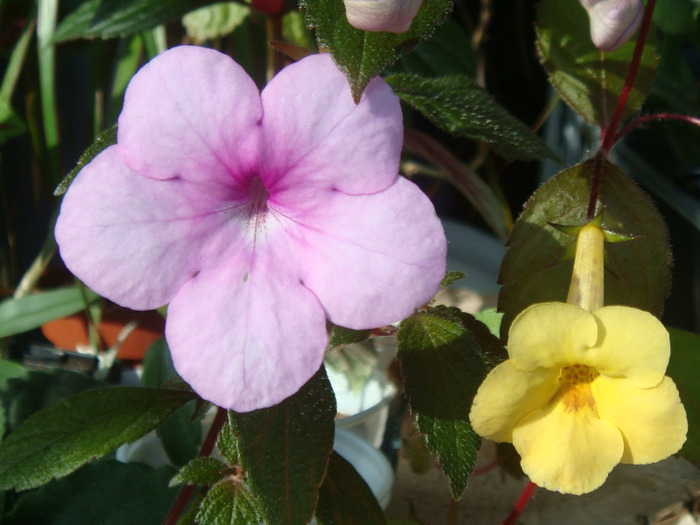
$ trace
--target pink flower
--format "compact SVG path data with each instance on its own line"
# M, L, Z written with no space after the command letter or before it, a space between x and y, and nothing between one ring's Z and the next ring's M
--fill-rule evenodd
M642 0L579 0L588 13L590 21L591 40L597 48L603 51L614 51L626 43L636 32L641 22L643 13L643 5Z
M117 303L135 309L151 309L169 303L166 334L177 371L203 398L228 409L247 411L276 404L298 390L321 366L327 340L326 320L354 329L375 327L404 318L431 298L444 274L446 240L431 203L414 184L397 175L403 134L399 100L381 79L371 81L359 104L354 105L346 79L327 55L314 55L286 68L261 93L241 67L222 53L199 47L177 47L158 56L136 74L129 85L119 123L117 144L106 149L79 173L64 198L55 232L61 255L68 267L92 289Z
M402 33L408 31L422 4L422 0L344 0L348 22L357 29L375 32L383 31L397 33Z

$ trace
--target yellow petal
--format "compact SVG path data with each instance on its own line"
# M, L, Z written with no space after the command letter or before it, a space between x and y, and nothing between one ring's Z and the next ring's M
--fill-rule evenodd
M598 369L601 374L617 377L627 377L636 385L643 388L653 387L659 383L664 376L670 356L670 344L668 332L660 321L650 313L638 309L622 306L608 306L595 311L594 315L599 323L599 343L590 352L590 364Z
M619 461L623 452L623 441L620 432L613 424L598 418L593 410L587 407L576 411L567 411L560 402L545 409L536 411L527 416L513 431L513 444L522 457L521 465L524 471L534 483L549 490L573 494L581 494L593 491L602 485L613 468Z
M591 385L599 416L617 426L622 434L625 446L622 458L622 463L645 464L659 461L678 451L686 440L687 428L687 420L685 411L674 383L669 377L665 377L656 387L646 389L638 388L629 379L600 376Z
M523 370L532 370L536 368L560 368L567 365L580 364L587 365L586 349L595 345L598 338L598 327L595 319L591 313L573 304L554 303L539 303L531 306L519 314L513 322L509 331L508 352L514 366Z
M558 370L546 370L522 371L517 369L507 360L494 368L488 375L478 390L471 409L470 420L473 428L480 436L499 442L511 442L513 428L529 413L546 405L556 392L559 386L557 382Z

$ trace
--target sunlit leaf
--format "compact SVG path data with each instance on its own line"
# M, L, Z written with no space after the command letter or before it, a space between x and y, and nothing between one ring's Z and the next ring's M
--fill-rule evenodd
M60 183L54 191L55 196L63 195L68 189L73 180L80 170L102 151L117 142L117 126L115 125L105 130L100 134L92 145L88 147L79 159L78 163Z
M668 368L668 373L676 383L688 418L688 430L687 439L680 452L682 456L695 465L700 464L700 377L697 372L700 368L700 335L677 329L669 329L671 341L671 356Z

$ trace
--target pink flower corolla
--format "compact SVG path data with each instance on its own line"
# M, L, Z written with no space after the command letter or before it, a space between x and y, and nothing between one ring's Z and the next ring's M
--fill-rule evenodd
M346 15L349 23L356 28L365 31L378 32L383 31L397 33L402 33L408 31L422 4L422 0L344 0Z
M603 51L614 51L627 42L636 32L641 22L643 13L643 5L642 0L579 0L588 13L590 21L590 28L591 40L597 48Z
M223 407L245 412L275 404L297 391L320 368L327 342L326 320L354 329L376 327L405 318L434 295L445 272L446 239L429 199L415 185L397 174L403 133L400 103L388 85L378 77L370 82L358 105L354 104L346 79L327 55L314 55L283 69L260 94L251 78L230 57L209 49L183 46L164 52L141 69L129 83L118 125L117 144L106 149L80 171L64 198L55 234L66 265L92 289L117 303L135 309L151 309L169 303L166 335L177 371L204 398Z

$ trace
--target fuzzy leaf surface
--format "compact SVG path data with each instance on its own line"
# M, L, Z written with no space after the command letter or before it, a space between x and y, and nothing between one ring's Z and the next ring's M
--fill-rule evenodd
M217 459L210 457L197 457L181 468L179 472L170 480L169 486L182 485L203 485L208 486L213 485L221 479L223 471L227 466Z
M452 75L435 78L428 78L407 74L390 75L386 80L401 99L419 111L438 127L452 134L486 142L498 153L509 160L534 160L546 157L555 158L557 157L539 136L495 101L489 93L477 84L471 77L463 75Z
M542 0L538 5L538 19L536 48L552 84L569 106L588 121L606 127L615 110L633 54L636 41L636 36L614 52L604 52L596 49L590 38L588 16L578 0ZM654 38L649 38L645 44L638 73L623 114L623 120L639 109L651 88L658 61Z
M456 308L438 306L415 314L401 323L397 336L399 342L398 352L405 381L405 392L409 398L411 410L416 416L420 432L424 435L429 448L436 453L443 471L449 477L452 496L456 500L460 498L476 462L476 454L482 441L470 426L469 413L473 399L488 370L500 357L490 356L490 349L502 354L502 348L498 340L489 333L487 328Z
M386 521L382 510L368 485L351 464L337 453L333 452L330 457L327 474L320 489L318 505L315 517L319 525L350 525L362 523L364 525L385 525Z
M452 5L451 0L424 0L417 15L408 31L400 34L385 32L365 32L351 26L347 20L343 0L303 0L300 5L306 9L306 16L309 27L314 28L319 45L329 49L336 63L348 78L355 101L359 101L363 91L370 80L381 73L385 67L394 63L404 53L409 51L420 41L429 37L438 25L442 22Z
M197 513L196 522L203 525L248 525L265 524L264 519L258 506L258 502L245 484L237 484L231 481L221 481L215 485L208 491L201 504Z
M185 391L119 387L92 390L73 395L32 415L0 444L0 491L9 489L24 490L37 487L53 479L65 476L91 460L108 454L123 444L133 442L163 422L171 413L195 396Z
M318 491L324 477L333 445L336 409L335 398L324 368L322 368L295 394L281 403L272 407L245 413L229 412L229 420L237 439L240 464L246 472L250 488L258 499L268 525L292 525L308 522L312 517L318 498Z
M103 131L102 131L93 144L88 147L80 157L77 164L61 182L54 191L54 196L61 196L67 191L72 181L81 169L97 156L103 150L117 142L117 126L115 125Z
M562 171L538 189L529 200L513 229L499 274L499 281L502 285L498 307L504 315L500 333L504 339L515 316L529 305L540 302L555 301L566 302L574 259L564 257L573 246L575 238L550 225L585 225L594 171L594 159ZM670 288L670 268L672 261L665 223L647 195L623 171L605 160L602 169L602 180L596 211L602 214L602 228L622 234L636 236L632 241L604 244L608 269L605 273L605 305L626 305L648 311L657 316L661 314L664 300Z

